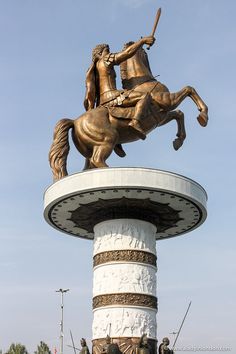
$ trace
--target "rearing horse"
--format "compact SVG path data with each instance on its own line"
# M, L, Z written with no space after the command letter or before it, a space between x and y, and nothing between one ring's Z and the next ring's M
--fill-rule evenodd
M139 139L136 133L129 125L130 120L134 112L134 108L109 107L101 106L86 112L75 120L67 119L63 119L58 122L55 128L53 142L49 154L49 159L55 181L67 175L66 163L69 150L68 131L72 127L72 138L75 145L78 150L86 159L85 165L84 169L107 167L106 160L114 150L118 155L122 156L122 152L118 148L121 144L135 141ZM179 110L174 111L186 97L190 97L194 102L200 112L198 119L200 126L206 126L208 119L208 108L192 86L187 86L175 93L170 93L167 87L156 80L153 76L151 72L146 52L143 48L140 48L135 55L120 65L123 88L126 89L149 93L148 97L150 101L147 109L143 112L142 125L144 132L148 133L157 127L164 125L172 120L176 120L178 129L176 134L177 138L173 141L173 145L176 151L181 147L186 136L184 121L184 114Z

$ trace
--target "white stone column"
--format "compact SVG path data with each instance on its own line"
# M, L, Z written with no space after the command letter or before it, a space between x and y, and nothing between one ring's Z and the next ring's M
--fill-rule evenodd
M101 222L94 227L94 268L93 291L93 309L94 313L93 324L93 339L100 339L105 338L108 334L112 337L140 337L145 332L150 339L156 339L156 269L156 227L152 224L148 222L134 219L118 219Z

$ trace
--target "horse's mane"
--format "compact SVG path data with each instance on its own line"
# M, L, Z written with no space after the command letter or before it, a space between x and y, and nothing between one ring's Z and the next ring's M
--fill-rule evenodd
M120 65L120 74L122 82L122 84L124 80L127 80L127 60L123 62ZM128 47L134 43L135 42L132 41L125 43L123 49L124 50L128 48Z
M123 88L125 89L129 89L131 88L129 82L130 82L130 78L128 77L127 70L127 60L120 64L120 72L122 83ZM138 56L140 61L142 61L145 67L146 66L150 72L151 76L152 74L149 62L148 56L145 50L141 47L140 47L134 56ZM124 45L123 49L125 49L127 48L135 42L131 41ZM130 60L129 58L128 60Z

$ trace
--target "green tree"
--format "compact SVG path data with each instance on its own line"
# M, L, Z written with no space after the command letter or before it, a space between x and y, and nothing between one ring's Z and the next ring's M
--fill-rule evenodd
M12 343L7 352L5 353L8 354L28 354L28 352L25 346L19 343Z
M36 354L52 354L47 344L42 341L39 342L41 343L37 346L37 350L33 353Z

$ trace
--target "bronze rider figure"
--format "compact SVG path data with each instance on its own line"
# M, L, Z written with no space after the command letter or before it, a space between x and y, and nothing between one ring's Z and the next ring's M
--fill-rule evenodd
M119 65L134 55L139 48L146 44L150 46L154 45L155 39L153 36L148 36L142 38L125 49L117 53L111 53L108 44L100 44L95 47L92 54L92 63L87 72L86 77L86 92L84 104L86 110L90 110L100 105L108 107L135 107L134 115L129 124L130 127L134 129L139 137L144 140L146 136L140 122L144 111L150 101L150 94L131 90L118 90L116 86L116 75L114 67L115 65Z

